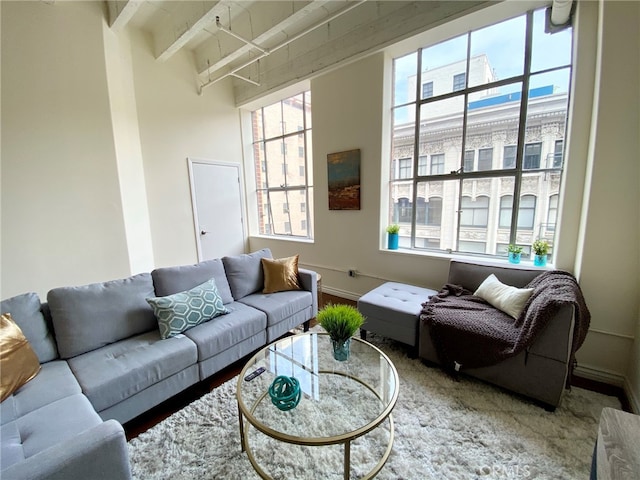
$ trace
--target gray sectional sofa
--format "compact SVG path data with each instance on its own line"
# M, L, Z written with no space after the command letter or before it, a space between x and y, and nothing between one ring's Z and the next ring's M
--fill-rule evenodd
M161 268L124 279L82 286L55 288L48 293L46 303L41 303L37 293L28 293L2 301L2 313L9 312L22 330L41 362L41 372L0 404L1 431L0 476L4 479L102 479L130 478L125 435L121 425L192 385L210 376L303 323L307 325L317 312L317 278L315 272L299 269L300 290L262 294L264 280L260 259L273 257L267 248L251 254L227 257L184 266ZM171 338L161 339L156 318L146 298L163 297L188 290L213 278L228 313L189 329Z

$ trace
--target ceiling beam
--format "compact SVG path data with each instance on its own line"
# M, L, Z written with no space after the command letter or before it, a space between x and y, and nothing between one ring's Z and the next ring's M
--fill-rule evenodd
M107 0L107 3L109 15L109 24L111 29L116 32L121 31L133 17L143 2L139 0Z
M425 2L421 1L407 2L368 2L344 18L332 23L332 27L317 30L311 33L302 41L296 42L288 49L276 52L266 58L262 69L259 86L253 86L241 81L235 82L235 97L237 105L245 104L277 89L318 74L344 62L359 58L433 27L490 5L494 2L483 0L459 0L454 2L450 1Z
M215 23L216 17L226 13L232 2L226 0L216 1L211 0L200 2L184 2L181 8L176 10L173 15L168 15L158 28L154 29L153 34L156 60L165 61L187 44L191 40L208 26Z
M242 27L250 26L252 30L243 32L247 39L264 48L268 48L291 35L315 19L314 12L320 18L330 13L324 7L330 0L316 0L309 2L284 2L280 3L264 2L256 2L250 9L243 12L230 25L226 25L224 19L220 22L226 27L235 27L234 31L238 34ZM235 41L225 42L225 33L217 29L218 43L208 42L195 51L197 74L209 75L217 71L249 54L252 50L257 54L256 49L249 44L240 45Z

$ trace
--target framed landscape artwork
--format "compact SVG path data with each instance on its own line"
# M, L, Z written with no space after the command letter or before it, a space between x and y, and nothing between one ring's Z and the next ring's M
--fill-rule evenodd
M360 210L360 149L356 149L342 152L327 154L328 172L328 186L329 210Z

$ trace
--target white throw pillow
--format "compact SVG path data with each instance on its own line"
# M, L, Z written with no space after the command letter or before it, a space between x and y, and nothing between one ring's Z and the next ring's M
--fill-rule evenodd
M518 318L524 308L525 304L533 293L533 288L519 288L503 284L497 278L493 273L483 281L483 282L473 294L483 299L496 308L506 313L516 319Z

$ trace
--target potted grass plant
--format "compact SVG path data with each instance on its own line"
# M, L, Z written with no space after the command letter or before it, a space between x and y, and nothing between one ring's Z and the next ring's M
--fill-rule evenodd
M532 248L534 253L534 265L542 267L546 266L549 247L548 241L544 239L538 239L533 242Z
M523 251L523 247L517 245L511 244L510 244L507 249L509 262L515 264L519 264L521 259L521 255Z
M399 230L399 225L395 224L390 224L386 229L388 236L388 249L393 250L398 250Z
M359 329L363 324L365 320L362 314L353 306L342 304L329 304L320 310L316 317L318 322L327 332L331 340L335 359L339 361L344 361L348 359L351 338Z

